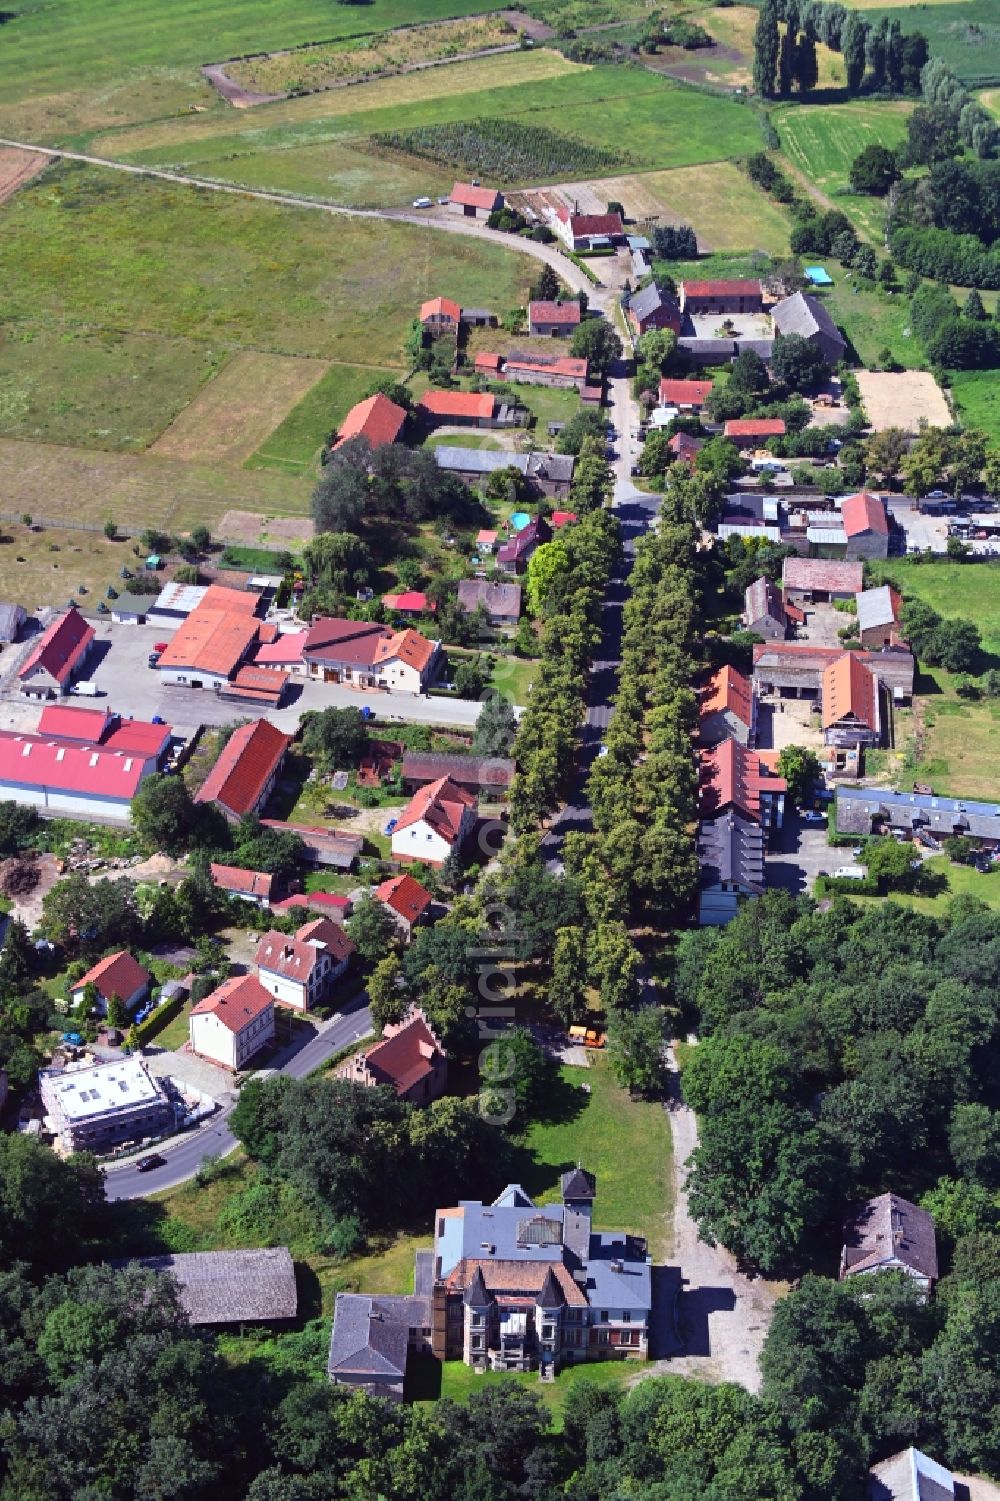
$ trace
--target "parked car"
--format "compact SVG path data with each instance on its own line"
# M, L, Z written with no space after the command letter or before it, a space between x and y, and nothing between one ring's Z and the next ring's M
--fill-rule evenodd
M826 817L823 813L810 809L806 809L802 814L802 818L805 823L812 824L822 824L826 822Z
M166 1160L162 1155L155 1153L151 1153L139 1159L136 1163L136 1170L141 1173L144 1173L166 1165Z
M419 209L430 208L432 205L432 201L430 197L423 196L418 198L413 201L413 207Z

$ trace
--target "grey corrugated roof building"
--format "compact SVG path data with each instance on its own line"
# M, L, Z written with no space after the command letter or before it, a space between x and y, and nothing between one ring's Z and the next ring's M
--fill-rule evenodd
M834 365L843 359L847 349L846 341L840 333L827 309L819 299L801 292L796 292L775 305L771 313L775 329L781 336L797 334L819 347L828 364Z
M696 848L702 883L708 885L738 886L742 891L757 894L763 893L765 882L763 833L759 825L730 811L721 817L699 824Z
M936 796L932 794L898 792L888 789L856 787L838 787L836 809L837 831L843 833L870 834L879 829L888 828L914 832L926 832L940 839L956 836L966 836L1000 842L1000 804L966 799Z
M859 592L856 597L858 627L861 631L894 624L896 620L892 588L887 584L879 587Z
M245 1250L171 1254L134 1259L144 1268L173 1276L178 1286L180 1302L193 1326L246 1322L267 1322L295 1318L297 1311L297 1292L293 1260L287 1247ZM119 1267L129 1263L115 1262Z

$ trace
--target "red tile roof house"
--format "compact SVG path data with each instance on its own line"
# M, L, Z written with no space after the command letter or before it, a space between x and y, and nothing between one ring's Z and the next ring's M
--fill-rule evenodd
M452 211L466 218L487 219L491 213L501 210L504 205L503 195L494 189L462 182L455 182L449 198L449 206Z
M476 372L494 378L499 378L503 370L504 364L504 357L496 353L482 352L475 355L474 368Z
M148 996L153 980L153 975L126 950L121 950L100 960L73 985L70 992L74 1005L79 1005L89 984L96 988L96 1005L99 1015L106 1016L110 999L115 996L122 1001L129 1012L133 1012Z
M703 744L713 745L732 737L744 746L752 745L756 727L756 702L750 680L727 664L714 673L701 691L699 727L699 738Z
M337 981L346 971L355 947L339 925L328 918L322 917L306 923L291 936L272 930L262 936L256 947L254 958L261 984L280 1004L301 1012L307 1012L327 999Z
M385 1026L381 1041L356 1054L337 1069L338 1076L368 1087L383 1085L394 1089L398 1097L416 1105L427 1104L443 1093L447 1083L447 1056L423 1012L413 1007L401 1024Z
M429 640L413 629L394 631L389 627L369 622L322 618L314 622L307 635L303 653L311 677L328 682L347 682L361 689L379 687L418 694L424 692L436 673L440 656L440 642Z
M700 413L703 409L715 383L711 380L693 380L661 378L658 391L659 405L665 407L676 407L679 411Z
M178 627L165 650L159 656L155 667L165 682L193 687L225 687L257 646L262 622L244 610L210 608L204 600Z
M214 863L210 865L211 877L214 885L219 889L229 894L251 902L260 907L269 907L273 886L273 878L270 874Z
M129 823L131 801L144 779L156 771L155 757L138 754L129 755L90 744L56 740L36 734L0 731L0 798L79 819Z
M282 915L316 912L334 922L343 924L351 914L353 906L350 898L338 894L319 891L308 893L297 893L271 904L272 912Z
M779 418L752 418L748 419L731 419L725 422L724 437L742 450L755 448L763 445L769 438L784 435L786 430L785 421Z
M782 828L787 784L766 761L764 754L748 749L732 738L701 754L700 763L699 815L702 820L711 820L729 812L734 812L752 820L768 832ZM776 761L778 752L766 753Z
M307 675L307 669L303 654L307 633L304 629L291 632L282 632L271 642L263 643L258 647L253 659L254 666L271 671L288 673L296 675Z
M247 974L231 978L192 1007L189 1017L190 1049L197 1055L236 1072L244 1068L252 1057L271 1042L275 1033L274 1001L255 976Z
M388 911L405 936L409 940L415 927L425 918L433 902L432 894L410 874L402 874L388 879L375 888L373 895Z
M763 297L759 280L743 279L739 280L717 280L683 281L680 288L681 310L685 315L743 313L761 312Z
M45 699L68 693L73 681L80 676L95 639L95 631L75 608L71 608L52 621L32 647L18 671L21 691L25 696Z
M885 505L881 498L864 491L846 498L841 507L841 517L847 540L845 554L846 558L853 560L874 558L883 559L888 557L890 533L890 523Z
M194 799L196 803L214 803L231 822L238 822L245 814L260 812L272 792L291 743L291 737L282 733L265 719L260 719L240 727L232 734Z
M423 303L419 312L419 320L425 332L434 338L444 335L457 336L461 319L461 306L449 298L437 297Z
M506 412L506 408L501 408L497 398L491 394L431 389L427 391L417 403L418 414L431 426L454 425L488 428L510 424L500 420L501 412Z
M822 678L822 724L825 744L845 749L878 744L881 737L881 706L878 680L855 653L844 653L824 670Z
M435 868L441 868L453 850L457 851L475 826L477 815L477 799L473 794L460 788L447 777L442 778L419 789L399 816L391 837L391 857L405 864L420 860Z
M382 393L376 393L351 408L339 430L337 442L333 445L335 449L352 438L359 437L366 439L373 448L396 443L406 422L407 412Z
M600 245L620 241L624 236L624 228L621 216L617 213L595 214L583 214L572 212L564 205L560 205L552 221L552 228L570 250L585 251Z
M574 300L564 302L556 301L534 300L529 303L529 333L533 336L570 337L580 325L582 316L579 302Z

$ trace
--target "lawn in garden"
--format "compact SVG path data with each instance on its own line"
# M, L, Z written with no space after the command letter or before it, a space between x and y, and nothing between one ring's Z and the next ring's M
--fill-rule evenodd
M662 1103L633 1099L615 1080L606 1057L593 1056L589 1068L561 1067L547 1103L547 1115L528 1123L525 1137L526 1157L519 1181L539 1203L559 1199L559 1174L579 1163L596 1176L595 1227L606 1229L623 1229L647 1237L654 1260L666 1254L672 1239L672 1192L670 1131Z

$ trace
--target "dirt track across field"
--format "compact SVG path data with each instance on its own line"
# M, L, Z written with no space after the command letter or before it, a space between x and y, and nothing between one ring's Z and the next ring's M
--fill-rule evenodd
M50 158L45 154L5 147L0 147L0 204L5 202L24 185L35 177L49 164Z

